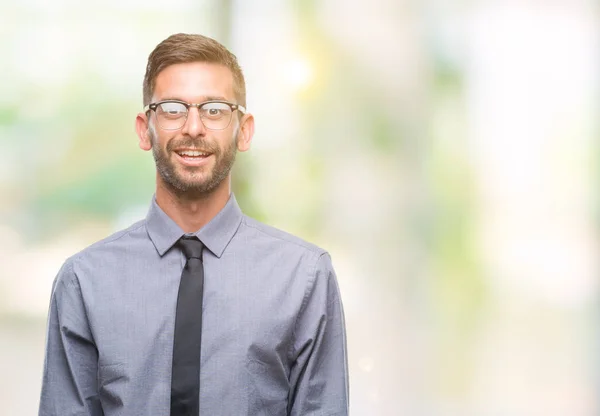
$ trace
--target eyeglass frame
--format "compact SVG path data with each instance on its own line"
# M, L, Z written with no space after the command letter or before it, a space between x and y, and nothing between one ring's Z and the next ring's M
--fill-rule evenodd
M186 116L182 126L174 129L166 129L161 126L157 118L157 123L161 129L169 131L175 131L183 128L187 122L190 107L196 107L199 111L201 106L211 103L227 104L231 109L232 113L229 121L227 125L220 129L214 129L207 127L202 118L202 116L199 117L202 124L206 129L213 131L221 131L228 128L233 118L233 112L237 110L243 115L246 114L246 108L241 105L223 100L210 100L199 103L189 103L181 100L173 99L167 99L156 102L148 104L149 105L144 106L144 114L152 110L156 115L156 110L159 105L165 103L180 103L186 107Z

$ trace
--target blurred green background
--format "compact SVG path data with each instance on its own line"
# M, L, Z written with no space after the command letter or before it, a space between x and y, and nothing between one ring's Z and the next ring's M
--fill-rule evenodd
M348 333L352 415L511 415L597 415L598 407L598 225L599 213L598 126L600 61L599 6L592 0L519 1L483 0L372 0L368 2L292 0L175 0L29 1L0 2L0 388L0 415L37 415L48 302L52 280L66 257L145 216L155 186L152 156L138 149L133 120L142 107L141 88L147 57L156 44L174 32L194 32L216 37L238 56L247 80L248 108L256 117L257 129L251 152L238 156L233 187L244 212L330 250L343 294Z

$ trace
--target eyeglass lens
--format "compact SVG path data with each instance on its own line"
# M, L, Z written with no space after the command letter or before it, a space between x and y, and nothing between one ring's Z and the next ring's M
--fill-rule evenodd
M177 102L164 102L157 105L156 112L157 120L160 127L166 130L175 130L183 127L187 119L188 113L188 109L184 104ZM231 120L232 112L231 108L226 103L206 103L199 107L200 118L202 122L207 129L216 130L222 130L228 127Z

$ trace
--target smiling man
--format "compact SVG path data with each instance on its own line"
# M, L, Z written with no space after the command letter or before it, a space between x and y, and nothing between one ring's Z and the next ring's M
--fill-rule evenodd
M254 117L246 111L244 78L235 56L215 40L199 35L176 34L161 42L149 56L143 87L144 111L135 118L140 148L153 154L156 164L156 192L145 219L87 248L66 260L54 281L49 310L47 342L39 416L94 415L115 416L208 415L348 415L348 384L346 342L342 307L336 277L327 252L296 237L253 220L242 213L231 190L231 171L237 151L248 151L254 132Z

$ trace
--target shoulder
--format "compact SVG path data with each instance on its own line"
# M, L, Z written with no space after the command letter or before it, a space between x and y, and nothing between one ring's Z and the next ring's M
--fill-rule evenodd
M74 256L76 259L85 258L98 252L103 252L122 245L129 245L141 239L148 239L146 228L146 220L140 220L127 228L116 232L111 235L88 246Z
M312 292L318 290L317 286L327 285L330 280L336 280L329 252L323 248L294 235L244 215L239 230L241 239L239 240L243 246L244 252L250 252L253 259L259 259L270 264L269 270L293 270L292 275L304 284L305 298Z
M304 254L317 259L328 252L322 248L299 237L244 215L241 224L243 228L242 232L246 233L251 236L254 244L263 244L277 247L281 250L288 251L292 251Z
M135 243L144 240L148 240L145 224L146 220L141 220L124 229L116 232L88 246L66 259L59 272L60 279L63 275L65 279L73 280L77 274L77 271L82 264L93 264L100 260L102 264L106 264L106 258L117 259L121 256L126 256L131 249L135 247Z

